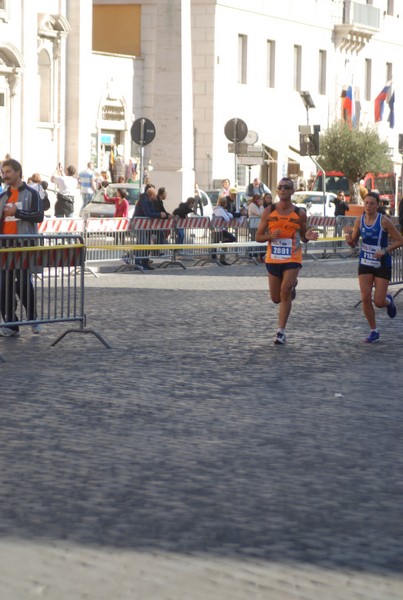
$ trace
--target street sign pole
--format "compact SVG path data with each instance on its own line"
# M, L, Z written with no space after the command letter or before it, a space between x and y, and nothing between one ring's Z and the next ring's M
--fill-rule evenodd
M234 143L234 184L236 188L238 184L237 169L238 151L239 147L238 144L244 140L248 132L247 124L241 119L233 118L226 123L224 130L225 135L229 141Z
M143 117L144 118L138 118L133 124L131 128L131 136L133 141L140 146L140 191L143 191L144 179L144 146L150 143L154 140L156 132L154 124L148 119Z
M141 119L140 120L140 191L141 193L144 189L144 135L144 129L145 119L143 118Z

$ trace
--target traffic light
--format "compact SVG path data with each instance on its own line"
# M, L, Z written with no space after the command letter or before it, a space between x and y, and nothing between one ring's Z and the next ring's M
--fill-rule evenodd
M304 125L299 127L300 151L300 156L318 156L320 153L320 138L319 134L320 130L320 125L313 125L313 132L311 125Z
M310 146L311 146L310 151L310 155L314 156L318 156L320 153L320 138L319 134L320 130L320 125L314 125L313 128L313 133Z

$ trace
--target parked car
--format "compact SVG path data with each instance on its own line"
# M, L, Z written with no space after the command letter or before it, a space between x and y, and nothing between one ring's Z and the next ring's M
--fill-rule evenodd
M205 192L209 197L212 203L213 207L217 205L217 201L221 191L220 189L215 189L213 190L206 190L206 192Z
M301 192L296 192L292 195L291 199L294 204L305 209L308 217L313 216L334 216L335 207L332 201L336 198L336 194L332 193L326 193L326 202L324 206L323 193L319 192L299 191Z
M197 202L194 211L196 215L203 216L211 218L213 214L213 205L211 199L205 191L200 189L196 189L195 196L196 202L198 198L200 202Z
M91 201L85 207L80 210L80 217L85 218L113 218L115 211L115 204L106 202L104 197L105 193L110 198L115 197L118 189L125 189L128 193L127 199L129 203L129 219L133 216L136 201L137 201L139 194L138 184L120 183L111 183L106 187L96 191Z

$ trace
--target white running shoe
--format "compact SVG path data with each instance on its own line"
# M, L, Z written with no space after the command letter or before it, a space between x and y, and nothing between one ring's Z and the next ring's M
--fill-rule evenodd
M33 324L31 327L32 334L37 334L41 333L42 329L42 326L39 324Z
M285 344L286 342L286 336L284 333L278 332L277 331L274 341L275 344Z
M11 328L5 327L0 327L0 336L7 337L15 337L19 336L19 331Z

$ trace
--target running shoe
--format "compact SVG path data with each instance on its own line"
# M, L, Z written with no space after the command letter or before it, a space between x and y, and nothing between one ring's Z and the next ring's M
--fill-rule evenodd
M391 294L387 294L386 297L390 300L390 304L387 307L387 313L390 318L394 318L395 317L397 313L397 309L394 303L393 298Z
M291 299L292 301L295 300L296 296L296 288L298 284L298 278L295 282L291 291Z
M19 332L18 330L6 327L0 327L0 336L7 337L15 337L19 336Z
M32 334L39 334L41 332L42 328L43 327L39 324L33 324L31 327Z
M366 343L370 343L379 342L380 337L379 332L375 331L371 331L369 335L364 341Z
M275 344L285 344L286 342L286 336L284 333L278 332L277 331L274 341Z

